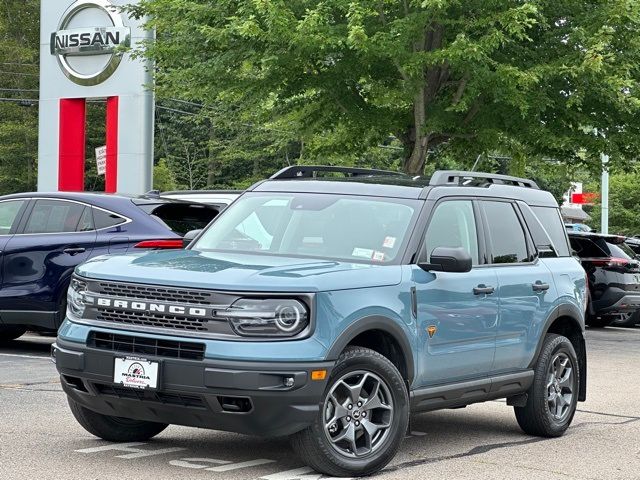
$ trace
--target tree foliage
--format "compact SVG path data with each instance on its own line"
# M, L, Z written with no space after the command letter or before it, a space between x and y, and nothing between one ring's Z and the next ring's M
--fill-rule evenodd
M438 155L443 145L456 145L470 157L489 150L521 155L536 154L576 163L592 159L583 153L608 150L615 161L626 161L638 153L638 66L640 62L640 7L638 0L354 0L218 0L143 0L134 13L151 15L148 27L157 29L157 41L148 45L144 53L157 61L156 77L160 95L193 99L208 105L231 104L240 116L250 111L260 125L271 124L291 132L289 141L298 140L306 146L307 156L347 155L361 152L394 138L403 146L402 167L409 173L422 173L429 154ZM593 136L594 126L607 138Z
M2 0L0 12L0 77L0 193L10 193L35 189L37 178L36 168L37 154L38 113L37 106L38 86L39 10L39 2L35 0Z

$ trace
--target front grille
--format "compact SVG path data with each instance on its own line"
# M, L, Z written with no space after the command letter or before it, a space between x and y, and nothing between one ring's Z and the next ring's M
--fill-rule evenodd
M189 304L211 305L214 304L213 295L211 292L191 289L178 289L171 287L152 286L131 284L125 284L109 282L98 282L97 284L99 293L120 297L184 303Z
M198 396L138 389L121 387L113 385L94 383L93 385L98 392L103 395L112 396L124 399L128 399L172 405L195 408L206 409L206 404L202 398Z
M87 343L90 346L98 349L121 353L127 353L148 356L153 356L194 360L202 360L204 357L205 345L201 343L180 341L166 340L101 332L91 332Z
M96 319L102 321L125 324L174 329L190 331L209 331L207 324L210 320L199 318L155 313L116 310L112 309L98 307Z

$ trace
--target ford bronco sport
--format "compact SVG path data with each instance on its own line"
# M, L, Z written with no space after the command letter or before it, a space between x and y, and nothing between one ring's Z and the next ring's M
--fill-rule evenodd
M74 416L87 431L106 440L118 442L144 441L175 424L268 436L289 435L294 450L310 467L332 476L368 475L382 468L395 456L408 427L410 413L462 406L505 397L524 433L546 437L562 436L574 417L577 402L586 397L586 360L584 322L587 295L585 273L571 253L556 201L531 181L514 177L466 172L437 172L428 180L375 170L300 166L288 168L249 189L194 239L186 250L97 257L78 267L69 290L67 316L52 351Z

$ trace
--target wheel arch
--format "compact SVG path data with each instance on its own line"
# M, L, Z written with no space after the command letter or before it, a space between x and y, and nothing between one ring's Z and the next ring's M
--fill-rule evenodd
M332 345L327 355L327 360L336 360L348 345L355 345L370 348L390 359L398 368L407 383L408 388L412 383L415 377L415 365L412 348L407 333L396 321L384 316L370 316L364 317L347 327Z
M553 333L565 336L572 344L576 352L579 364L579 374L580 386L578 399L581 401L586 401L587 373L587 360L586 345L584 331L584 323L580 320L583 316L580 310L577 306L570 304L564 304L556 307L545 323L544 327L541 332L533 359L528 367L533 368L538 360L545 336L549 333Z

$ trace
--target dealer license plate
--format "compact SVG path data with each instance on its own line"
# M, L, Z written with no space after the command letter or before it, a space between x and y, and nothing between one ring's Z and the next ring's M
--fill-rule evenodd
M157 389L159 363L135 357L128 357L124 358L115 358L114 365L114 383L127 387L143 389L148 388Z

